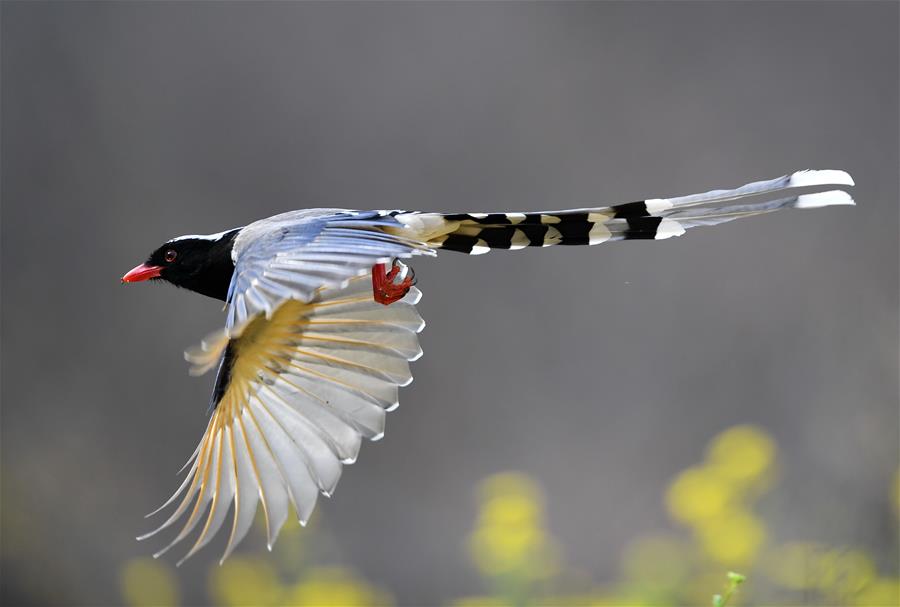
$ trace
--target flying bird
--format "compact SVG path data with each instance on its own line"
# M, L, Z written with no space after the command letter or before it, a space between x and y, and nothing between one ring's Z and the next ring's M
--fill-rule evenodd
M597 244L622 240L660 240L682 235L686 230L788 208L807 208L855 204L849 194L838 188L855 184L845 171L812 169L731 189L673 198L659 198L593 208L523 213L443 213L389 210L306 209L287 212L215 234L181 236L167 241L122 278L122 282L163 281L225 302L225 326L184 353L194 376L216 369L208 425L186 467L189 471L175 494L152 515L175 504L172 514L143 540L184 520L173 541L153 556L157 557L201 528L182 562L208 543L232 513L224 561L249 530L259 505L263 511L270 550L292 506L302 525L309 519L319 494L332 495L344 465L355 462L363 438L374 441L383 437L386 414L398 405L398 388L413 381L408 364L422 355L417 336L425 324L414 307L421 297L406 259L446 250L475 255L495 249Z

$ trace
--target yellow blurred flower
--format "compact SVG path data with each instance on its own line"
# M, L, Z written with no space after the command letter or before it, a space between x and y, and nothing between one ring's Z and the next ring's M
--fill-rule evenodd
M877 577L876 565L870 556L859 550L848 550L832 549L821 555L818 565L816 584L827 596L839 598L851 597L856 595Z
M896 578L881 578L875 580L860 591L853 599L853 604L859 607L892 607L900 604L900 579Z
M475 531L470 541L470 547L473 559L481 571L488 575L496 575L522 568L542 544L544 538L539 530L531 528L519 528L485 527Z
M720 515L727 505L732 496L732 486L710 470L700 467L694 467L686 470L677 476L670 486L666 496L666 502L669 512L673 518L685 523L692 524L702 519L714 517Z
M362 607L370 605L388 605L392 603L390 596L355 577L347 570L336 567L329 568L318 568L310 570L305 579L292 587L286 597L285 605L293 605L305 607Z
M743 483L760 478L772 468L776 454L776 447L774 442L764 430L751 425L739 425L727 429L712 439L707 449L707 459L709 466L724 478Z
M506 495L497 495L489 498L482 503L480 518L480 524L484 525L525 526L534 526L540 523L541 512L542 508L534 496L527 494L510 494Z
M556 572L557 567L556 548L544 529L542 496L536 484L526 476L518 473L502 473L490 477L483 482L480 488L481 504L477 526L469 538L468 546L473 561L483 574L490 577L510 574L514 574L524 579L536 579L548 577Z
M248 557L232 556L221 566L214 566L210 573L210 591L217 605L225 607L245 607L251 605L261 607L281 605L286 588L281 584L271 560L264 557Z
M505 472L492 475L481 482L479 488L479 493L483 501L496 497L518 496L536 503L541 501L541 492L533 480L524 474L516 472Z
M122 569L120 573L120 582L123 596L127 605L134 607L160 607L177 605L179 601L179 593L177 580L171 567L165 563L151 558L137 558L129 561Z
M824 595L843 603L852 600L858 602L858 596L864 596L871 585L877 578L877 571L873 559L863 551L836 549L812 542L792 542L776 547L765 559L764 566L768 576L784 587L797 590L814 589L821 591ZM871 607L877 607L880 603L873 603Z
M790 542L778 546L768 553L762 563L764 569L769 577L784 587L795 590L801 590L815 587L819 560L821 556L827 549L824 545L811 542Z
M766 530L762 522L750 513L737 509L725 511L721 516L703 521L695 530L706 553L720 563L731 566L742 567L752 563L762 547L766 538Z
M608 595L597 592L585 595L577 594L532 598L528 604L538 607L667 607L676 607L670 603L661 601L655 598L638 594L621 593ZM478 604L471 607L480 607Z

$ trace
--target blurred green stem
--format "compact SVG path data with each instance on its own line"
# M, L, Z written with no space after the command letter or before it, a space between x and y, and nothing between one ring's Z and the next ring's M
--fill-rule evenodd
M728 572L727 577L729 581L728 587L723 595L717 594L713 595L712 603L713 607L726 607L730 599L737 589L746 579L744 575L734 572Z

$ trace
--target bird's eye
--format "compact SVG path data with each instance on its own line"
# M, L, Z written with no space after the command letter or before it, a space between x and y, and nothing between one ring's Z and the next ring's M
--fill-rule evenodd
M174 262L177 257L177 252L174 250L170 249L165 252L164 258L167 263L170 263Z

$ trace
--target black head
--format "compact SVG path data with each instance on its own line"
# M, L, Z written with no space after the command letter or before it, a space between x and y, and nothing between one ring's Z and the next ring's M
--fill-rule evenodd
M222 233L206 236L194 235L178 237L167 242L152 252L146 261L129 272L122 278L122 282L136 282L150 280L164 280L176 286L184 288L225 301L234 268L231 255L234 240L241 228L237 228Z

